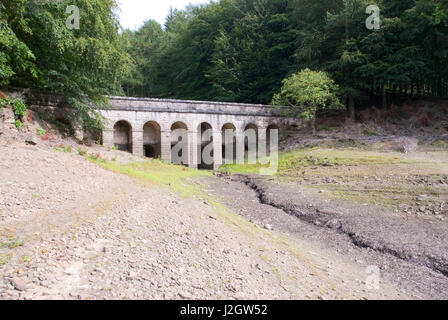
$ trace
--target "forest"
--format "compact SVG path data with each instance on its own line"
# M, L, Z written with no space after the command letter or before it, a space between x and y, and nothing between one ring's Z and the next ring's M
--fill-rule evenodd
M447 97L448 90L448 0L220 0L197 6L191 5L182 10L171 10L163 26L150 19L138 30L122 30L117 17L118 6L116 0L83 0L63 1L1 0L0 8L0 87L23 87L64 93L78 109L80 117L87 121L92 103L106 103L104 95L113 95L270 104L280 90L285 79L305 69L326 73L335 82L335 94L347 110L347 115L353 118L361 107L374 105L385 109L396 100L420 97ZM69 2L80 7L80 29L70 30L65 27L67 17L66 8ZM372 16L365 8L375 4L379 9L380 24L375 28L368 28L366 21Z

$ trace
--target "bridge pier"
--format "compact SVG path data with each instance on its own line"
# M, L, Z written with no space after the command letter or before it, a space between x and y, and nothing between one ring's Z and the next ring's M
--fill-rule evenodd
M198 146L198 132L196 131L190 131L188 132L189 150L189 161L188 166L191 168L197 169L198 167L198 159L199 155Z
M237 129L235 133L236 137L236 160L237 164L244 164L245 148L245 134L243 130L239 129Z
M171 162L171 131L169 130L162 130L161 133L161 159L166 162Z
M259 158L263 158L267 156L267 151L268 153L267 146L267 128L265 127L261 127L259 128L258 129L258 156Z
M214 170L218 169L222 166L223 162L222 142L222 131L213 131L213 144L214 164Z
M133 130L132 133L132 153L135 155L139 156L143 156L144 155L143 144L143 130Z

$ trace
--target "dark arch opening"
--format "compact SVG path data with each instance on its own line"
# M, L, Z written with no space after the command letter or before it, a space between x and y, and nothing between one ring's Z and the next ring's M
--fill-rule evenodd
M186 124L182 122L175 122L171 127L171 155L172 163L178 165L183 165L188 166L189 162L189 156L188 133L188 128Z
M209 145L213 143L213 132L212 127L209 123L203 122L198 127L198 168L202 170L214 170L214 151L208 152L205 156L204 151ZM207 159L210 158L212 159Z
M144 156L151 158L161 158L161 131L160 127L158 123L154 121L149 121L144 125L143 132L143 140Z
M132 153L132 128L130 124L126 121L122 120L117 122L114 126L114 146L118 148L118 150Z
M224 163L235 163L237 158L237 150L236 131L236 127L231 123L226 123L222 128L222 146Z
M244 132L245 136L244 140L245 150L246 153L253 152L257 153L258 151L258 126L252 123L246 125ZM249 150L249 142L254 143L255 143L255 147L251 150ZM250 141L250 139L253 135L254 133L255 135L254 141Z

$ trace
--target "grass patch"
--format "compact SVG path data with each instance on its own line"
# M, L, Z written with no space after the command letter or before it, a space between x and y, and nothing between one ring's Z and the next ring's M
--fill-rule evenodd
M103 160L94 159L90 159L105 168L114 172L128 175L140 179L148 181L161 185L167 186L184 197L190 196L193 194L198 194L201 192L199 185L189 182L188 179L191 178L210 175L209 171L201 171L171 164L167 164L160 160L153 159L140 163L133 162L128 164L120 164L115 162L111 162Z
M307 148L305 149L299 149L289 152L283 152L279 153L279 166L278 175L284 175L292 173L308 167L363 166L373 166L406 163L410 162L403 157L396 155L382 154L362 150L344 149L329 149ZM259 174L261 168L268 166L258 163L253 165L245 164L224 165L220 170L227 173L252 174Z
M255 164L239 164L223 165L219 170L220 172L224 172L228 174L258 174L260 173L260 169L266 166L263 166L259 163Z
M72 151L73 151L71 146L61 146L63 145L55 147L54 146L54 150L59 151L57 152L72 153Z
M79 148L77 149L78 155L83 156L85 156L87 153L87 151L83 149Z
M432 144L432 146L436 148L445 150L448 149L448 140L439 140Z
M368 136L379 136L379 133L375 131L371 130L365 130L363 133L363 135Z
M10 257L10 255L1 255L0 253L0 267L4 265L9 261Z
M45 136L47 134L46 130L45 130L41 128L37 128L36 131L39 136Z
M280 158L279 170L285 172L303 167L336 166L365 166L406 163L409 162L401 156L381 154L367 151L345 149L341 150L333 149L307 149L302 150L297 150L289 153Z
M100 153L91 153L87 155L88 159L92 161L96 161L101 160L101 156Z
M19 241L21 240L11 238L5 241L0 241L0 248L14 249L18 247L23 246L23 241Z
M316 128L320 131L325 131L329 132L333 131L333 129L325 125L320 125Z

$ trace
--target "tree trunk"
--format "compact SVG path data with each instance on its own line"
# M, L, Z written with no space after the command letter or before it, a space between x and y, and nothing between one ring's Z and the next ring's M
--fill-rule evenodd
M381 91L382 99L382 107L385 109L387 109L387 102L386 87L384 83L382 86L382 93Z
M355 107L354 98L352 94L348 94L347 99L347 109L349 116L352 120L356 120L355 109Z
M311 120L310 125L311 123L312 132L313 136L316 135L316 115L314 115Z

